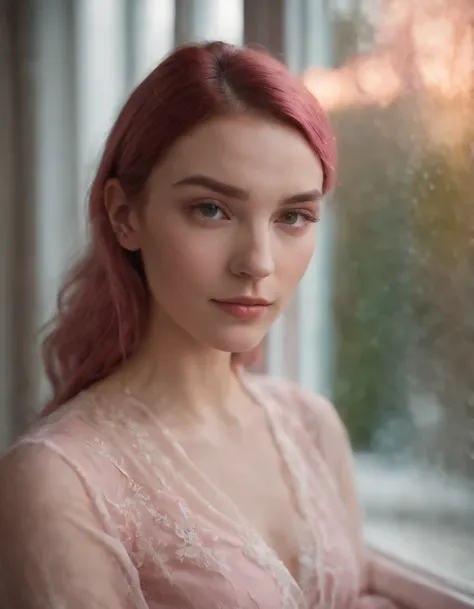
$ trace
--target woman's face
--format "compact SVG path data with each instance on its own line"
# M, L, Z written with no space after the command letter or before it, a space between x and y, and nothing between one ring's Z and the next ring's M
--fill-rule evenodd
M254 116L240 115L218 118L202 125L179 140L149 177L146 204L128 221L131 233L127 240L141 250L149 286L159 318L176 325L197 341L226 352L242 352L252 349L261 342L271 324L284 308L309 264L315 247L316 223L320 214L323 173L321 163L303 137L290 127Z

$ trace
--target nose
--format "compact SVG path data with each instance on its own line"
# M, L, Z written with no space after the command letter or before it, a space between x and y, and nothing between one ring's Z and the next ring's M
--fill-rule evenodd
M267 277L273 273L275 269L274 255L272 245L272 237L270 227L265 222L265 226L243 229L241 234L238 237L238 243L236 247L230 263L230 270L234 275L245 276L255 279L262 279Z

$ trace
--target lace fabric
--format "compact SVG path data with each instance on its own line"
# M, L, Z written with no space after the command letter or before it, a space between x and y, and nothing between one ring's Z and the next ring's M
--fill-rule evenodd
M395 606L386 599L364 593L366 565L352 471L352 458L347 436L334 408L327 401L302 391L287 381L247 375L241 377L250 395L265 410L276 447L287 470L302 524L302 531L297 574L293 576L277 554L225 494L196 467L174 435L143 404L123 392L99 400L90 392L84 392L51 416L35 425L0 459L0 606L15 609L105 607L116 609L391 609Z

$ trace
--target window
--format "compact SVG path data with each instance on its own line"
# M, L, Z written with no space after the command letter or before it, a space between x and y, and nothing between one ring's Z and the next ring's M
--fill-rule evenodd
M466 1L399 0L373 1L342 0L327 2L308 0L301 11L300 38L307 39L304 79L329 111L340 143L340 181L327 210L327 232L323 226L319 256L300 292L296 312L290 313L286 326L298 336L299 362L294 376L303 383L330 396L344 417L357 453L357 471L369 545L448 582L450 586L474 594L474 365L474 223L473 186L474 115L472 70L474 51L472 2ZM310 49L316 39L321 49Z

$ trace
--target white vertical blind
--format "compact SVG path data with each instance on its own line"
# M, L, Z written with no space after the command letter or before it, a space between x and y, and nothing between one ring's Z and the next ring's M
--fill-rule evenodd
M240 43L243 38L243 0L176 0L176 38L175 42L179 45L187 42L209 40L221 40L232 43Z
M75 111L74 84L74 61L71 37L73 30L73 15L70 6L60 0L47 0L40 5L35 5L33 25L34 25L36 85L34 126L36 131L33 138L34 148L32 159L33 165L35 240L35 281L34 292L36 296L32 324L33 328L39 328L53 315L57 292L68 263L77 252L78 240L76 197ZM39 385L39 395L44 395L46 389L38 352L31 361L38 363L30 373Z
M78 217L82 238L85 239L85 201L104 142L127 93L125 1L121 0L83 0L77 4L77 45L76 49L78 109L77 117L78 125Z
M243 0L227 0L224 2L221 0L211 0L211 12L214 16L214 22L213 26L210 30L209 37L221 40L234 44L242 44L243 38Z
M135 12L133 40L135 63L133 67L133 84L138 84L173 48L174 40L175 0L138 0L132 4Z
M78 237L75 200L76 192L75 176L76 172L74 96L73 86L73 53L69 45L72 26L71 14L62 0L46 0L36 12L35 17L37 63L36 64L36 114L35 119L36 133L34 139L35 149L33 157L36 191L34 196L36 225L36 292L38 296L37 325L44 323L53 313L56 293L67 262L76 252Z

